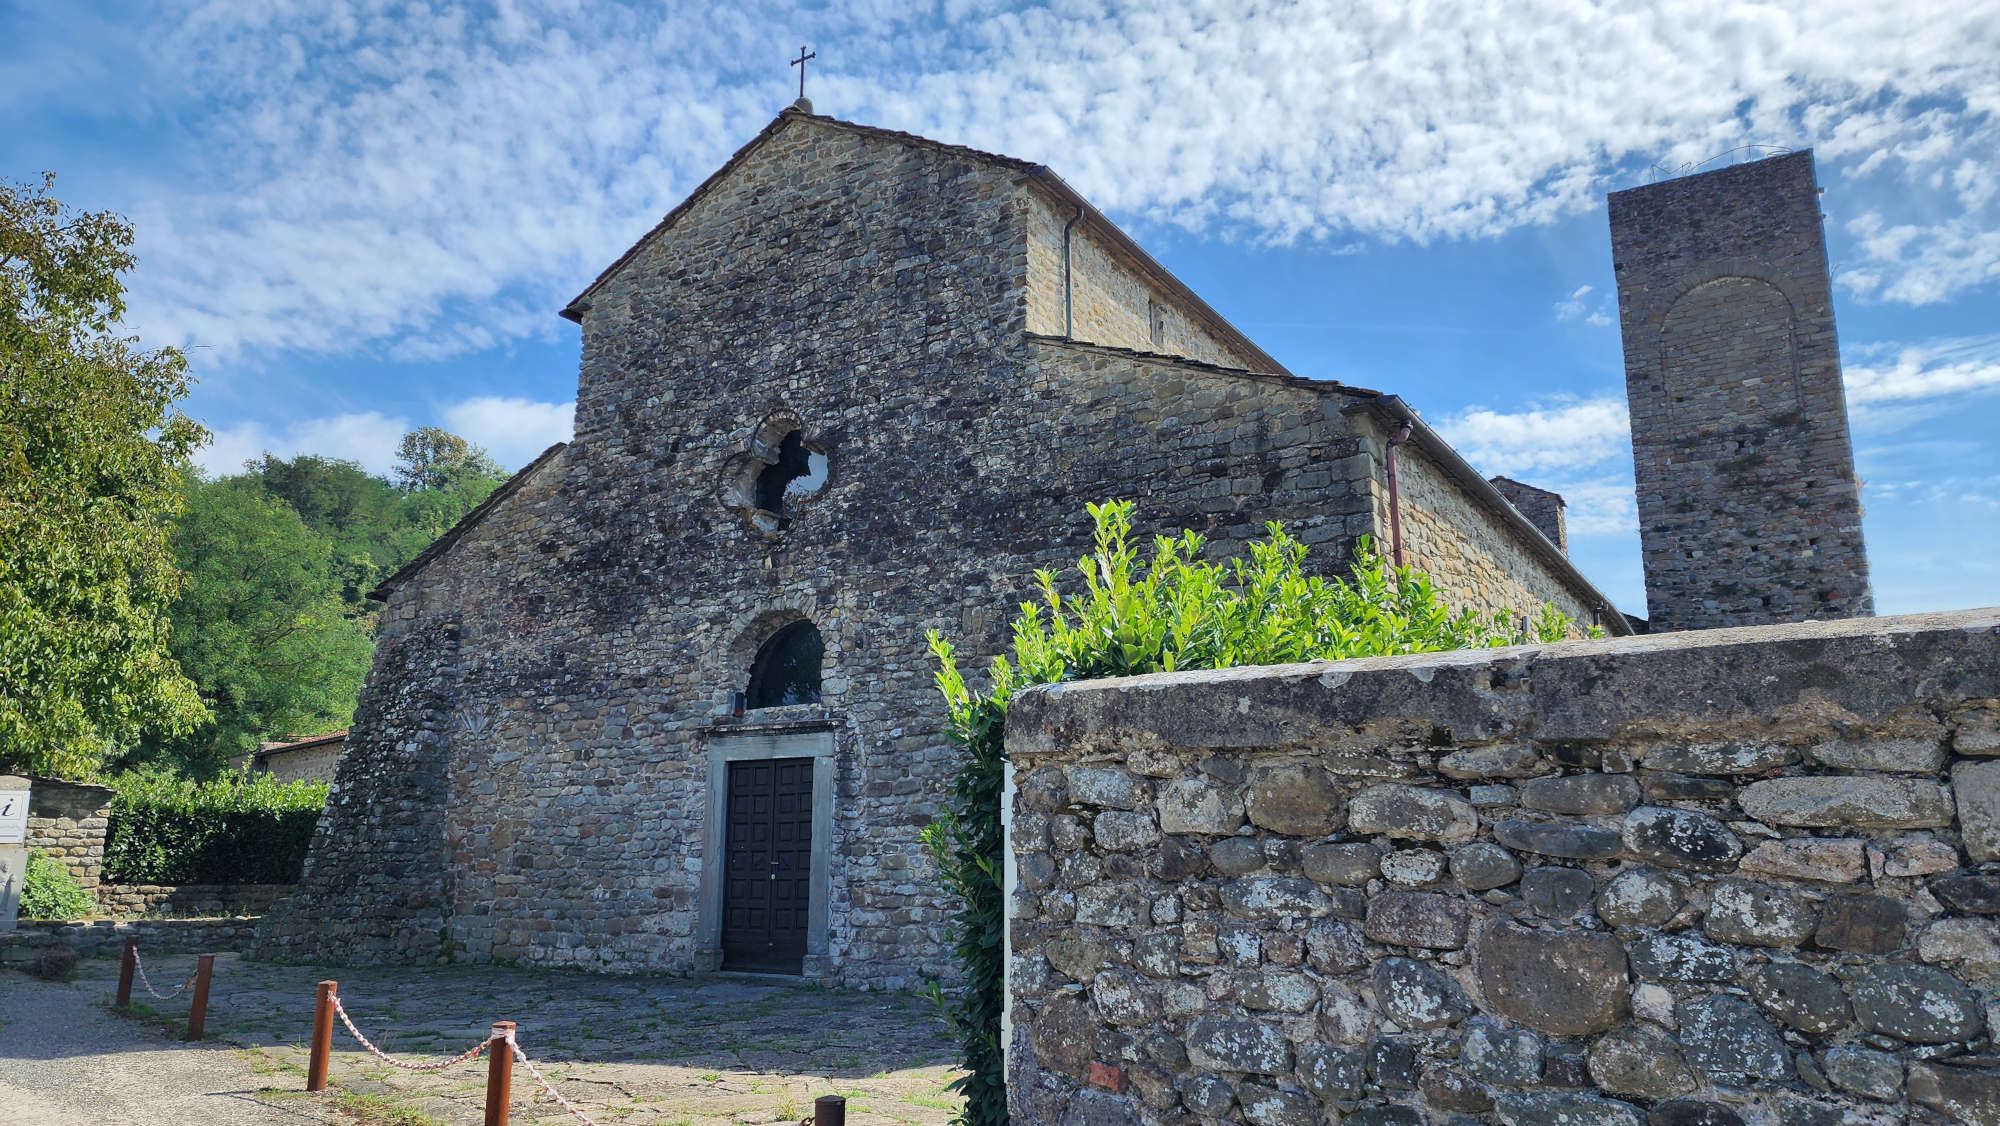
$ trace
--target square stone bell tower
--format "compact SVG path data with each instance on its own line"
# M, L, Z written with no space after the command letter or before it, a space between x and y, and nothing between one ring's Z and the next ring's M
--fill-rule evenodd
M1807 150L1614 193L1607 200L1624 350L1649 617L1655 632L1869 615L1873 612L1813 158Z

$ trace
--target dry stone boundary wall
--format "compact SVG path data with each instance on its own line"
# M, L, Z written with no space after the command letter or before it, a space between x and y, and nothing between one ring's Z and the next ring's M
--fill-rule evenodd
M1010 1087L1018 1123L1230 1123L1369 1126L1822 1126L2000 1123L2000 611L1988 610L1101 681L1033 690L1014 701L1008 731L1017 784L1013 829Z

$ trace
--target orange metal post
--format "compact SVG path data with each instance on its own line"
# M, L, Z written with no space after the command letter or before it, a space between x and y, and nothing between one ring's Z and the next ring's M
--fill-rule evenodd
M510 1035L516 1028L515 1022L501 1021L491 1025L491 1046L489 1050L489 1070L485 1104L484 1126L507 1126L511 1093L513 1057Z
M203 953L199 957L185 1040L189 1042L202 1040L215 954Z
M337 980L319 981L310 1052L307 1091L315 1093L326 1087L331 1044L334 999L337 993Z
M116 998L116 1005L121 1008L129 1006L136 965L136 938L128 938L125 944L122 957L118 988Z

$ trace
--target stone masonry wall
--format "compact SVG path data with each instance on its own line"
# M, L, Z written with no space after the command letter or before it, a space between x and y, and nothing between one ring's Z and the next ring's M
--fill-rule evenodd
M831 732L835 748L826 952L807 972L853 986L907 987L952 969L942 932L949 909L918 836L937 811L956 756L944 737L924 630L944 630L974 669L999 648L1036 567L1070 568L1089 542L1086 501L1132 498L1142 535L1196 527L1229 552L1281 518L1334 568L1372 517L1361 439L1341 388L1025 334L1030 186L976 155L788 113L780 129L589 296L575 442L541 462L435 560L392 586L376 660L300 890L270 914L263 949L278 957L341 960L503 959L627 972L708 970L701 901L707 748L740 735ZM825 490L788 503L782 530L755 527L730 501L750 439L775 419L791 419L830 456ZM822 703L728 714L760 642L801 617L815 622L826 644Z
M1494 477L1488 481L1536 526L1553 544L1567 553L1567 540L1564 502L1560 494L1525 484L1506 477Z
M1599 595L1588 586L1565 578L1531 553L1521 537L1496 512L1474 501L1465 487L1447 475L1426 452L1412 442L1398 449L1398 473L1406 563L1428 573L1452 607L1531 614L1547 601L1585 628L1595 622L1613 625L1598 603ZM1386 444L1380 439L1370 444L1378 459L1376 547L1387 555L1391 536L1385 466L1379 461Z
M127 938L139 940L142 959L161 954L173 955L246 951L253 940L259 920L245 917L131 920L101 920L70 922L22 921L15 931L0 933L0 966L21 967L32 965L44 952L67 948L80 957L120 957Z
M331 782L336 776L339 760L344 747L344 740L301 749L270 753L256 760L259 768L281 782L302 780Z
M62 862L84 890L93 891L101 883L105 843L108 830L109 808L113 793L109 788L43 779L32 779L26 846L37 849Z
M1657 631L1872 614L1859 496L1847 421L1818 191L1811 152L1804 151L1610 194L1608 204L1626 370L1649 618Z
M358 702L350 738L295 892L279 901L262 920L256 944L257 956L275 960L422 963L442 960L450 954L444 930L453 876L445 846L447 823L445 753L450 744L460 635L454 621L434 619L387 629L377 644L374 662Z
M1174 297L1147 281L1115 248L1115 243L1087 217L1071 228L1070 310L1075 340L1156 354L1173 355L1233 368L1256 368L1252 352L1227 334L1211 331ZM1076 212L1038 192L1027 195L1028 331L1049 336L1064 336L1063 228Z
M1078 683L1029 691L1014 700L1007 730L1018 790L1013 813L1011 1089L1015 1122L1577 1126L1992 1126L2000 1111L2000 609Z
M175 885L134 885L104 883L97 888L97 901L102 914L123 920L145 917L200 918L234 916L262 916L279 897L291 891L292 885L279 884Z

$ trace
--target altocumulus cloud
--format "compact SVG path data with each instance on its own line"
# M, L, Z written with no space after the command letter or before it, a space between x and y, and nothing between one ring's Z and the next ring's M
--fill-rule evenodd
M107 98L90 74L50 74L0 93L0 110L69 99L107 115L177 122L185 167L161 175L150 198L129 205L142 233L135 325L158 339L211 346L222 359L248 348L334 353L378 346L412 359L472 351L555 330L548 315L788 100L782 59L800 41L821 48L812 93L821 110L1046 161L1125 220L1266 242L1483 237L1593 207L1601 193L1753 141L1816 146L1836 193L1827 205L1857 248L1842 261L1842 283L1862 299L1917 303L1942 300L1996 276L1996 168L2000 168L2000 30L1988 5L1957 0L1806 0L1590 5L1563 0L1357 5L1214 0L1177 6L1116 2L1019 11L981 0L938 6L867 3L810 8L764 3L648 7L528 0L482 5L215 3L171 4L154 25L107 26L124 53L104 69L144 92L128 105Z

